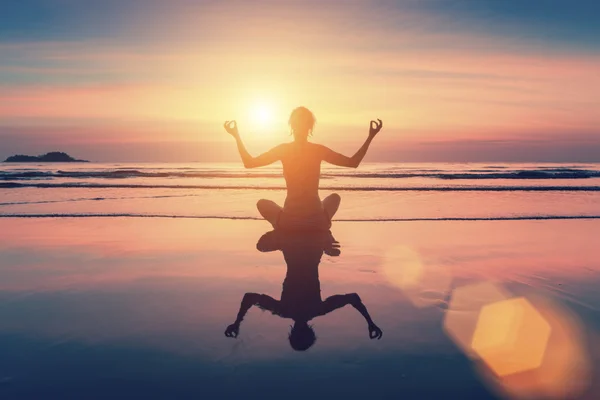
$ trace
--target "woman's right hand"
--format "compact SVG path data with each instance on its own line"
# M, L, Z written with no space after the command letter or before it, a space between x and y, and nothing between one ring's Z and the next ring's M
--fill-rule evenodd
M231 120L233 121L227 121L224 123L224 127L227 132L235 138L239 137L238 129L237 124L235 120Z

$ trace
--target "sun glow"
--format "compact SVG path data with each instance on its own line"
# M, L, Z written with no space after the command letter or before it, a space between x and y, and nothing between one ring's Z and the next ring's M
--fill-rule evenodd
M275 119L273 107L269 103L265 102L255 102L250 109L250 121L252 125L255 129L271 130L274 126Z

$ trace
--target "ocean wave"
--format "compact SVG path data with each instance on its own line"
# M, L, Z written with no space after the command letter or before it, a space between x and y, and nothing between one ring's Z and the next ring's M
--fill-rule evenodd
M323 172L322 177L326 179L344 177L353 178L392 179L419 178L429 178L445 180L512 179L529 179L533 180L546 179L584 179L600 177L600 171L596 170L571 168L557 168L551 167L534 169L508 170L497 171L498 166L490 166L489 169L477 169L462 171L444 171L432 169L428 170L419 169L415 170L407 169L399 171L367 172L358 171L350 173L344 172ZM258 172L234 171L219 171L215 170L205 171L176 169L166 170L154 170L146 171L138 169L121 169L113 170L57 171L23 170L12 170L0 172L0 180L6 181L33 180L62 178L85 179L118 179L141 178L202 178L206 179L223 178L281 178L283 174L279 171L262 171Z
M41 204L49 204L64 203L92 201L119 200L129 200L152 199L175 198L180 198L197 196L194 194L185 194L183 195L166 195L144 196L130 196L108 197L91 197L77 198L58 200L46 200L28 201L0 202L0 206L28 205Z
M133 184L125 183L121 184L111 183L92 183L88 182L74 183L64 183L18 182L0 182L0 189L37 188L77 188L100 189L184 189L211 190L286 190L285 186L281 185L274 186L264 185L232 185L228 186L218 185L152 184ZM447 192L462 191L491 191L496 192L529 191L543 192L552 191L576 191L593 192L600 191L600 186L405 186L401 187L389 186L321 186L319 190L342 191L439 191Z
M154 218L177 219L207 219L230 220L242 220L261 221L264 219L259 217L245 216L209 215L156 214L126 213L53 213L40 214L0 214L0 218ZM577 220L600 219L600 215L522 215L518 216L471 217L423 217L401 218L348 218L334 219L333 222L406 222L429 221L515 221L538 220Z

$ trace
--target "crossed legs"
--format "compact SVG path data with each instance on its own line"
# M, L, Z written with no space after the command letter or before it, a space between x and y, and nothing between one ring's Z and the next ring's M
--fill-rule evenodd
M283 210L284 209L274 202L270 200L261 199L257 203L257 208L262 217L268 221L275 229L280 215ZM334 193L322 200L323 210L330 221L336 213L340 205L341 198L338 194Z

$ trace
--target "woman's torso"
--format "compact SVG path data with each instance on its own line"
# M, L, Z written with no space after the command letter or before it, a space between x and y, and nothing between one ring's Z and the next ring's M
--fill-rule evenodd
M312 216L322 213L322 207L318 192L319 186L321 158L316 145L308 142L304 143L294 143L287 144L285 155L282 159L283 169L283 174L286 182L287 190L287 194L284 206L285 213L300 217Z

